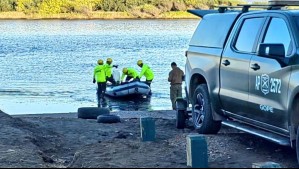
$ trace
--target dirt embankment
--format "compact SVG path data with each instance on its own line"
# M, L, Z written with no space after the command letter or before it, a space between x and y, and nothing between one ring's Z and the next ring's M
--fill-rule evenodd
M75 114L36 115L30 116L17 116L13 118L0 111L0 167L82 167L86 168L93 167L158 167L179 168L186 167L186 136L196 132L191 128L180 130L175 128L174 112L170 111L158 111L154 112L116 112L123 117L122 123L114 124L100 124L93 120L87 120L77 119ZM298 167L294 150L276 145L256 137L246 134L230 128L223 127L219 134L207 136L208 147L209 151L209 167L215 167L234 168L232 167L250 168L254 162L258 162L271 161L279 163L284 167L294 168ZM154 142L140 142L140 134L139 117L144 115L156 117L156 126L157 140Z

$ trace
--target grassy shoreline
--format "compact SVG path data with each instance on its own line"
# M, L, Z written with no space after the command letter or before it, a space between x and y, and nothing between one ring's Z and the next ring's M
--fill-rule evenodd
M73 13L67 13L48 15L34 14L30 14L26 15L25 13L21 12L0 12L0 20L18 20L22 19L27 20L38 20L51 19L72 20L80 20L80 19L84 20L101 19L105 20L120 19L199 19L198 17L191 14L185 11L169 12L162 13L157 16L154 16L147 14L136 16L133 15L127 12L104 12L100 11L100 12L96 11L98 12L92 12L87 14Z

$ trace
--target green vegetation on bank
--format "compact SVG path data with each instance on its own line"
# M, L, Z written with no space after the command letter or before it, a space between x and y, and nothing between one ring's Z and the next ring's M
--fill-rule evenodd
M124 18L168 18L170 19L175 18L195 18L186 12L187 9L208 9L215 5L234 5L246 2L242 0L0 0L0 19L16 19L20 18L33 19L47 18L62 19L83 19L90 18L88 19L99 18L107 19Z
M66 13L56 14L42 15L37 13L35 14L27 14L27 15L22 12L0 12L0 19L33 19L65 19L69 20L78 19L133 19L146 18L146 19L150 18L154 18L155 17L148 17L148 15L144 14L137 17L127 12L109 12L99 11L95 11L93 12L92 12L87 15L79 13ZM189 13L185 11L171 11L169 12L162 13L158 16L154 19L198 19L198 17Z

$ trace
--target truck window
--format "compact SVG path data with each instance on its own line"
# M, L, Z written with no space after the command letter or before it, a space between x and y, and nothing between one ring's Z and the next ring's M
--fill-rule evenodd
M292 51L291 38L288 28L287 24L286 23L283 19L279 18L272 18L268 28L267 31L267 32L263 41L263 43L280 43L284 44L285 49L286 53L285 55L290 55Z
M225 42L232 26L237 17L238 17L239 13L229 13L225 14L211 14L204 16L197 28L192 37L189 45L192 46L196 46L214 48L223 48L225 44Z
M242 26L238 36L237 39L235 46L236 49L241 52L252 53L253 51L253 47L258 34L263 22L264 18L252 18L248 19L245 19Z

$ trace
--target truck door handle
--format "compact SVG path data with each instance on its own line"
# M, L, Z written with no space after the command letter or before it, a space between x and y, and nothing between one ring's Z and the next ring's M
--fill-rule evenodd
M230 65L230 62L227 60L225 60L221 63L226 66Z
M251 64L251 69L255 70L255 71L260 69L260 67L256 62L255 64Z

